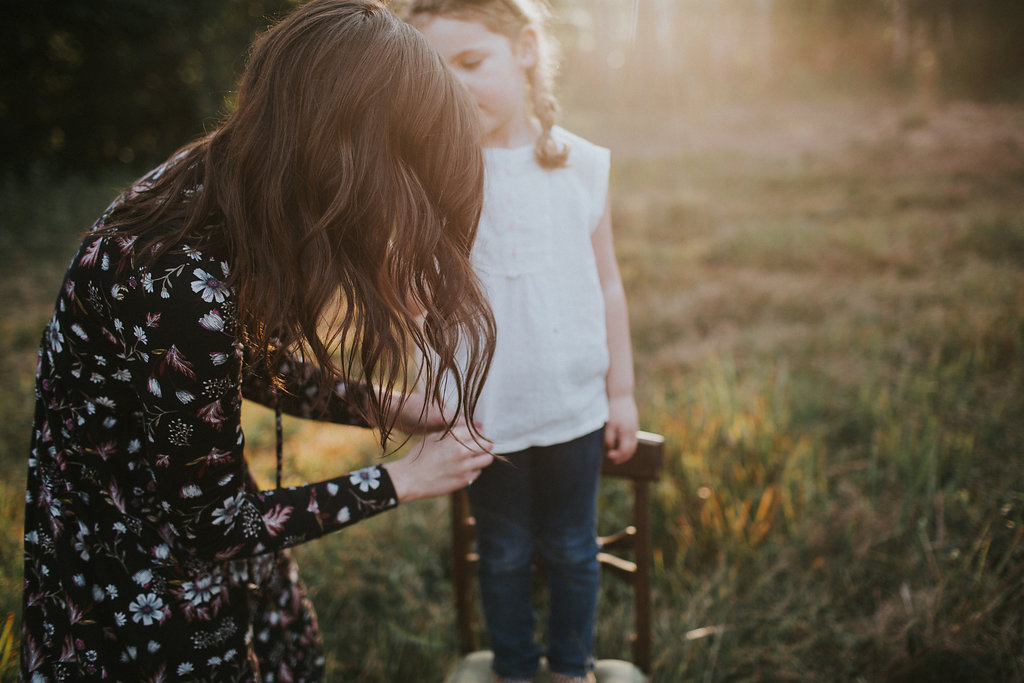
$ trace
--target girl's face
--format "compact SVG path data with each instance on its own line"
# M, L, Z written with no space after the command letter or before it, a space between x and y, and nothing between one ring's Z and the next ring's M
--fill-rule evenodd
M503 147L515 147L531 143L536 136L526 112L525 99L527 71L536 63L537 53L536 36L531 28L526 27L514 41L503 35L491 32L482 22L437 16L419 28L428 41L435 47L476 101L481 119L484 146Z

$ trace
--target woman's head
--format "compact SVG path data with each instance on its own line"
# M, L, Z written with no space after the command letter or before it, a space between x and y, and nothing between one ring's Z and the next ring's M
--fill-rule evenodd
M149 195L148 222L175 211L160 206L182 206L182 239L215 222L214 239L226 249L248 334L257 346L268 352L275 340L313 356L324 373L325 387L366 374L389 390L409 379L406 364L412 345L437 362L426 370L427 392L441 396L441 375L453 371L456 349L461 345L470 350L468 370L456 376L464 408L472 407L493 349L493 318L468 260L482 201L482 165L475 109L465 93L424 39L376 0L311 0L269 30L254 45L238 92L237 105L217 130L191 146ZM390 391L383 391L369 405L370 420L385 427ZM193 200L164 203L161 198L194 196ZM139 225L139 211L130 210L133 225Z
M557 60L554 42L547 29L547 10L541 0L410 0L404 12L407 21L423 31L448 61L476 98L484 125L484 135L488 134L488 128L501 124L500 115L488 109L491 102L497 108L502 106L500 93L495 95L494 77L505 77L512 93L519 84L514 82L518 74L507 74L508 70L499 68L485 76L480 72L491 63L509 62L519 67L529 93L530 107L540 126L541 132L536 144L536 157L543 166L550 168L565 165L569 148L554 142L550 131L557 121L559 107L553 92L554 75L557 69ZM477 25L491 34L505 38L510 56L503 55L501 49L492 50L482 38L472 32L472 23Z

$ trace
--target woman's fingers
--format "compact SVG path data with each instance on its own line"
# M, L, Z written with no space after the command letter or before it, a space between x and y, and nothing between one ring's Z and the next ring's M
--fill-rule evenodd
M465 486L479 475L480 471L494 460L487 450L489 443L476 443L467 427L458 426L449 435L432 434L426 435L413 451L402 459L386 464L400 502L441 495Z

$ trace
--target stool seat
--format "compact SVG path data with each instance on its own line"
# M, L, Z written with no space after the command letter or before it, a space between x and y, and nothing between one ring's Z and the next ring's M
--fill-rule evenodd
M445 679L445 683L491 683L493 676L491 665L493 660L493 653L489 651L474 651L462 657L456 666ZM631 662L615 659L603 659L596 662L594 673L598 683L647 683L648 679L638 667ZM549 683L547 664L542 658L540 671L535 679L535 683Z

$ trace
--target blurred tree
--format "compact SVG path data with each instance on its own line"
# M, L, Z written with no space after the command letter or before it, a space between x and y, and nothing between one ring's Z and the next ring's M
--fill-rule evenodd
M202 132L203 124L217 116L231 96L252 36L293 5L291 0L194 0L176 3L154 0L22 0L5 2L4 21L0 23L0 117L0 172L21 176L35 166L57 173L90 170L117 164L141 165L150 164Z

